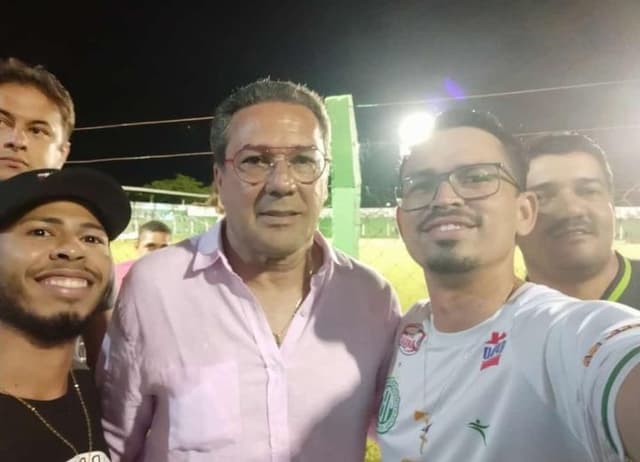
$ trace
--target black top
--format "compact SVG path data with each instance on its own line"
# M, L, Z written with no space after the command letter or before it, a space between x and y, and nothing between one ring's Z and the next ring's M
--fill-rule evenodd
M616 252L616 256L618 260L618 270L614 278L603 294L601 299L617 302L627 305L636 309L640 309L640 261L635 260L631 260Z
M13 397L0 393L0 462L66 462L72 460L75 455L72 450L50 431L32 411ZM68 390L63 397L49 401L28 400L54 429L75 446L81 454L89 450L85 417L77 394L70 378ZM102 430L101 415L97 393L91 372L87 370L75 370L74 374L78 383L88 411L92 427L93 451L101 451L107 456L109 454ZM87 462L102 462L110 460L95 455L78 459Z

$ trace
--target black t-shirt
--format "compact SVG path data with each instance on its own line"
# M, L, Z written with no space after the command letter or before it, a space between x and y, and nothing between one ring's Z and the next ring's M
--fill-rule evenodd
M48 429L36 415L23 404L11 396L0 393L0 462L65 462L69 461L88 462L108 462L108 451L102 430L100 409L97 392L90 371L86 370L75 370L74 372L87 408L91 422L94 454L84 454L76 459L73 451ZM70 378L68 390L63 397L49 401L40 401L28 400L54 429L75 446L81 454L89 451L86 422L80 401ZM97 451L102 451L103 455L98 455Z
M640 309L640 261L631 260L616 252L616 256L618 260L618 271L611 283L600 299L622 303L636 309Z

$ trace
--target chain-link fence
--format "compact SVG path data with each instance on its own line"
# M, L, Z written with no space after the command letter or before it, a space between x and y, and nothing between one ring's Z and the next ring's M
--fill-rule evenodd
M163 222L171 228L174 237L180 238L199 234L207 230L210 226L216 222L219 217L218 213L214 207L210 207L197 205L177 204L142 202L132 202L132 216L129 225L119 238L120 240L137 239L139 227L150 220L158 220Z
M361 209L360 224L359 259L377 270L392 284L399 296L402 306L406 309L417 300L425 296L425 289L421 270L409 257L402 242L399 237L395 221L395 208L372 208L370 209ZM123 241L136 239L139 227L151 219L163 221L172 229L174 241L204 232L221 217L214 208L194 205L132 202L132 218L128 227L118 240ZM332 238L332 216L331 209L324 209L321 215L319 229L330 241ZM134 257L133 246L118 246L114 251L116 261L122 261Z
M360 214L359 253L358 257L361 261L374 268L384 276L392 285L396 291L403 309L407 309L420 298L424 298L426 294L424 279L421 269L410 257L398 233L395 216L395 208L362 208ZM321 215L320 228L321 232L330 239L332 235L332 218L330 209L325 209Z
M422 271L409 256L398 234L395 217L395 207L361 209L360 222L359 259L381 273L392 285L398 294L402 307L406 310L416 301L426 296L426 290ZM159 203L132 202L133 213L131 221L125 232L121 236L119 240L136 239L139 226L151 219L163 221L173 229L174 241L204 232L222 216L213 207ZM629 249L630 257L635 257L635 244L640 243L640 208L630 207L618 207L615 212L618 218L616 232L617 248ZM332 211L328 208L322 211L319 226L321 232L330 240L332 239ZM117 260L132 258L133 250L125 250L115 254ZM516 263L516 271L521 277L524 273L524 267L519 254Z

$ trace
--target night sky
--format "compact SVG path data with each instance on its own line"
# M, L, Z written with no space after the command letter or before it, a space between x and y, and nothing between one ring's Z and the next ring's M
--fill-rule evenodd
M122 6L117 2L74 2L73 10L64 3L3 5L0 27L0 56L15 56L33 64L43 64L58 76L72 93L76 106L78 127L117 123L206 116L233 88L265 76L304 82L323 95L352 93L356 105L413 101L456 95L455 85L466 95L471 95L596 82L640 79L640 0L538 0L348 1L296 1L248 2L160 2ZM608 128L585 132L599 141L608 152L616 175L618 197L640 180L640 82L618 85L417 105L395 104L355 110L361 145L364 205L381 205L389 199L397 161L396 128L402 116L418 109L437 111L458 105L493 111L510 129L523 134L542 130ZM208 121L139 127L78 131L73 137L71 160L208 151ZM129 186L184 173L209 184L212 159L207 156L172 159L94 163ZM640 192L626 197L640 206Z

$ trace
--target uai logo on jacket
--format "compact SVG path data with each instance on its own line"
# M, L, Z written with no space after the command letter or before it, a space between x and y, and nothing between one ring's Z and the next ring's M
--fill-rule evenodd
M489 340L485 342L485 345L483 351L483 358L480 370L483 370L490 367L499 365L501 355L506 345L506 341L507 334L504 332L492 332Z
M405 355L413 355L419 350L422 343L426 337L426 334L423 328L422 324L414 323L410 323L405 326L399 340L399 351Z

